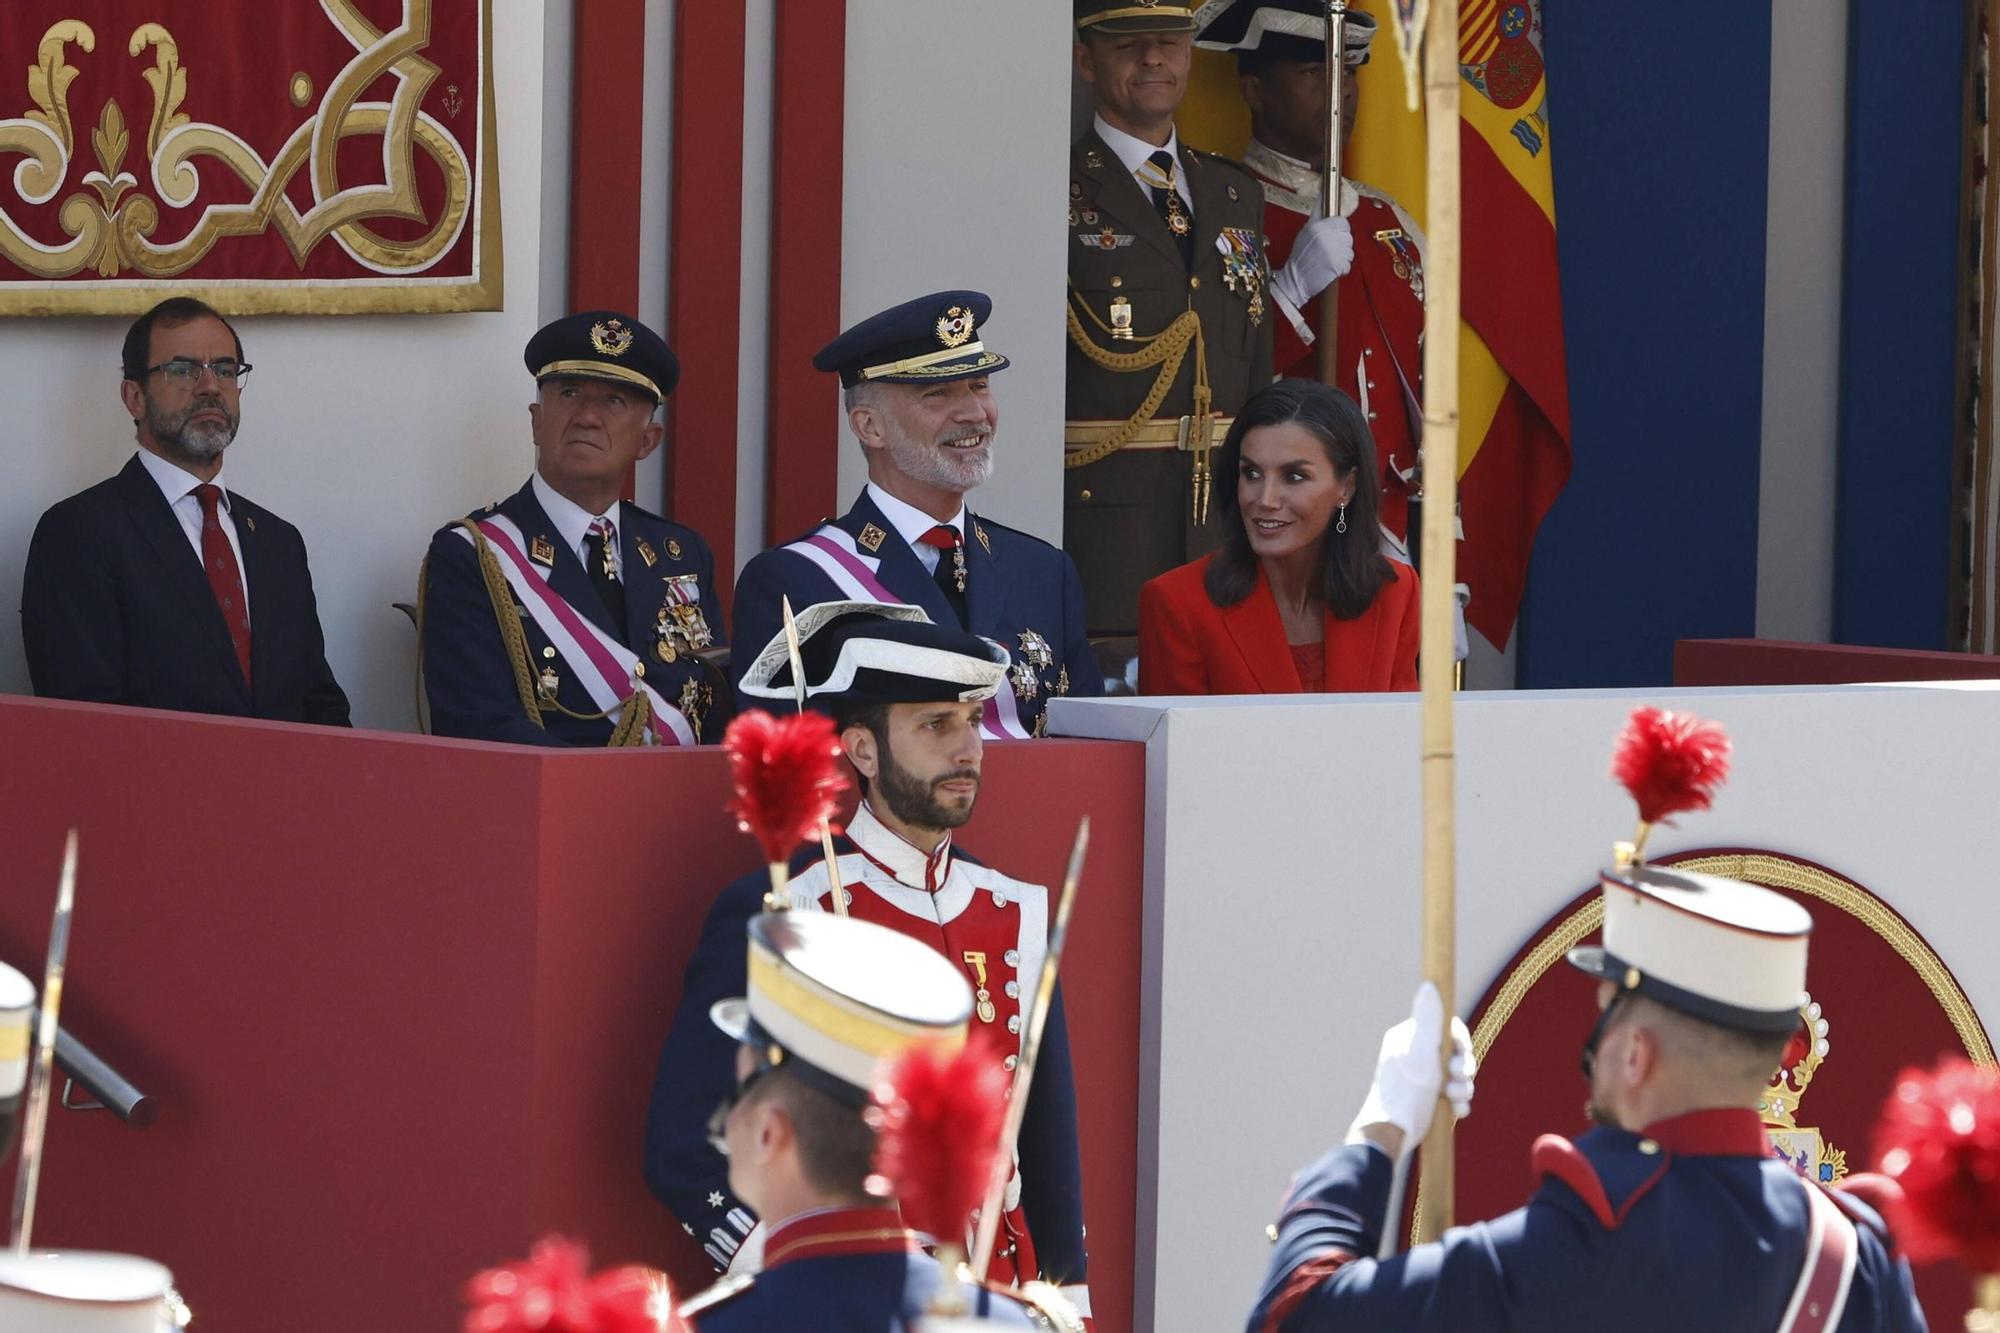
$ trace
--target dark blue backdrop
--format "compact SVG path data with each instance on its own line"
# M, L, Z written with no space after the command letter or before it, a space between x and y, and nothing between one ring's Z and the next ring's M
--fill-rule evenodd
M1658 685L1669 680L1675 639L1755 634L1771 36L1768 4L1702 7L1697 41L1686 8L1632 0L1545 0L1546 44L1575 470L1540 533L1518 634L1522 686ZM1852 4L1834 637L1847 642L1943 647L1948 592L1963 20L1960 5Z

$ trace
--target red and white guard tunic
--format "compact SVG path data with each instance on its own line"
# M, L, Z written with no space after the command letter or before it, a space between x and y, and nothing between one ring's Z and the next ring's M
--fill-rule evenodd
M1037 984L1047 947L1051 895L1045 886L1019 881L988 866L954 855L950 835L929 855L884 826L863 800L846 826L845 841L853 848L838 857L838 868L851 915L922 940L962 969L975 994L974 1035L985 1028L1010 1076L1019 1064L1024 1028L1022 997ZM1021 1199L1022 1165L1019 1152L1007 1188L1005 1213L990 1275L1001 1282L1035 1280L1040 1272ZM825 864L817 861L790 881L795 909L832 910ZM1061 1291L1087 1315L1089 1310L1087 1288L1066 1285Z
M1401 540L1407 540L1407 498L1422 432L1421 387L1425 238L1416 224L1392 198L1367 186L1343 180L1341 211L1353 227L1354 267L1338 283L1338 386L1362 405L1375 440L1384 489L1380 520ZM1266 253L1273 269L1283 266L1309 216L1319 208L1321 174L1306 163L1276 152L1253 138L1241 159L1264 186ZM1318 378L1318 361L1314 347L1320 301L1316 296L1303 310L1294 310L1281 298L1275 299L1282 316L1276 321L1274 364L1280 377Z

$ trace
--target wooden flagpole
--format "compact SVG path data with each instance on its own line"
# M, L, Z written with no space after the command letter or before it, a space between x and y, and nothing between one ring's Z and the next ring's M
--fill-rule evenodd
M1340 217L1345 136L1343 86L1346 75L1344 46L1348 0L1326 0L1326 20L1327 35L1324 80L1327 95L1326 120L1328 131L1326 165L1322 174L1321 213L1326 218ZM1338 281L1327 285L1320 298L1317 337L1319 379L1328 386L1337 386L1338 360Z
M1424 40L1424 88L1427 134L1429 253L1426 266L1423 474L1425 493L1421 538L1421 638L1423 845L1423 974L1436 985L1449 1014L1455 1007L1455 759L1453 729L1455 666L1452 604L1455 579L1455 528L1459 422L1459 344L1461 264L1460 93L1458 0L1431 0ZM1416 1222L1418 1239L1436 1239L1451 1223L1454 1192L1453 1118L1448 1104L1441 1103L1423 1147L1421 1192ZM1443 1034L1441 1059L1450 1059L1450 1023Z

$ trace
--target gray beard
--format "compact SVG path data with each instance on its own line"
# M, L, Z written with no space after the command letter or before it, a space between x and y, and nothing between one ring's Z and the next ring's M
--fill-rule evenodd
M977 487L990 478L994 466L993 436L989 435L985 449L978 456L960 456L945 446L916 441L893 424L888 434L887 448L891 462L900 473L919 483L961 493Z
M219 407L228 415L228 407L217 400L196 400L178 413L164 413L148 396L146 423L154 439L169 458L180 461L204 464L220 456L233 440L237 431L238 419L231 414L226 425L194 424L190 420L197 411L210 407Z

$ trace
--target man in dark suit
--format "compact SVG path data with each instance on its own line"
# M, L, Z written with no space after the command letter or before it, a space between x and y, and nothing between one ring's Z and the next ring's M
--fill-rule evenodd
M1127 635L1136 631L1139 588L1145 581L1212 550L1221 534L1209 518L1213 505L1231 501L1234 479L1211 477L1208 458L1247 396L1272 379L1273 316L1263 238L1263 192L1257 179L1239 163L1191 149L1178 138L1174 117L1187 87L1196 19L1190 4L1133 5L1122 0L1075 0L1075 66L1094 94L1095 121L1072 147L1068 206L1069 348L1066 377L1064 544L1081 572L1093 634Z
M349 704L328 665L304 545L297 528L224 486L224 452L236 436L248 364L235 329L205 303L175 297L156 306L133 323L124 342L122 399L134 422L140 451L117 475L49 508L37 524L25 570L21 614L31 682L37 695L238 716L349 726Z
M848 513L797 540L755 557L739 576L735 596L737 640L753 646L769 642L782 630L782 598L797 612L819 602L856 600L917 605L935 622L997 640L1012 654L1009 686L988 706L987 737L1041 735L1050 696L1102 694L1103 682L1085 635L1084 600L1076 569L1066 554L1042 540L968 511L964 496L989 476L999 411L988 379L1010 363L984 347L977 333L992 307L985 293L948 290L915 299L861 321L819 351L814 366L841 375L850 428L867 456L869 483ZM740 681L750 662L737 660L734 672Z
M538 387L530 412L537 470L517 493L437 532L423 566L420 610L423 669L432 729L439 735L554 746L696 743L718 740L731 712L727 683L709 658L725 645L712 554L700 535L619 498L629 467L658 448L664 431L654 415L679 378L678 362L663 339L627 315L596 310L553 321L530 339L523 358Z

